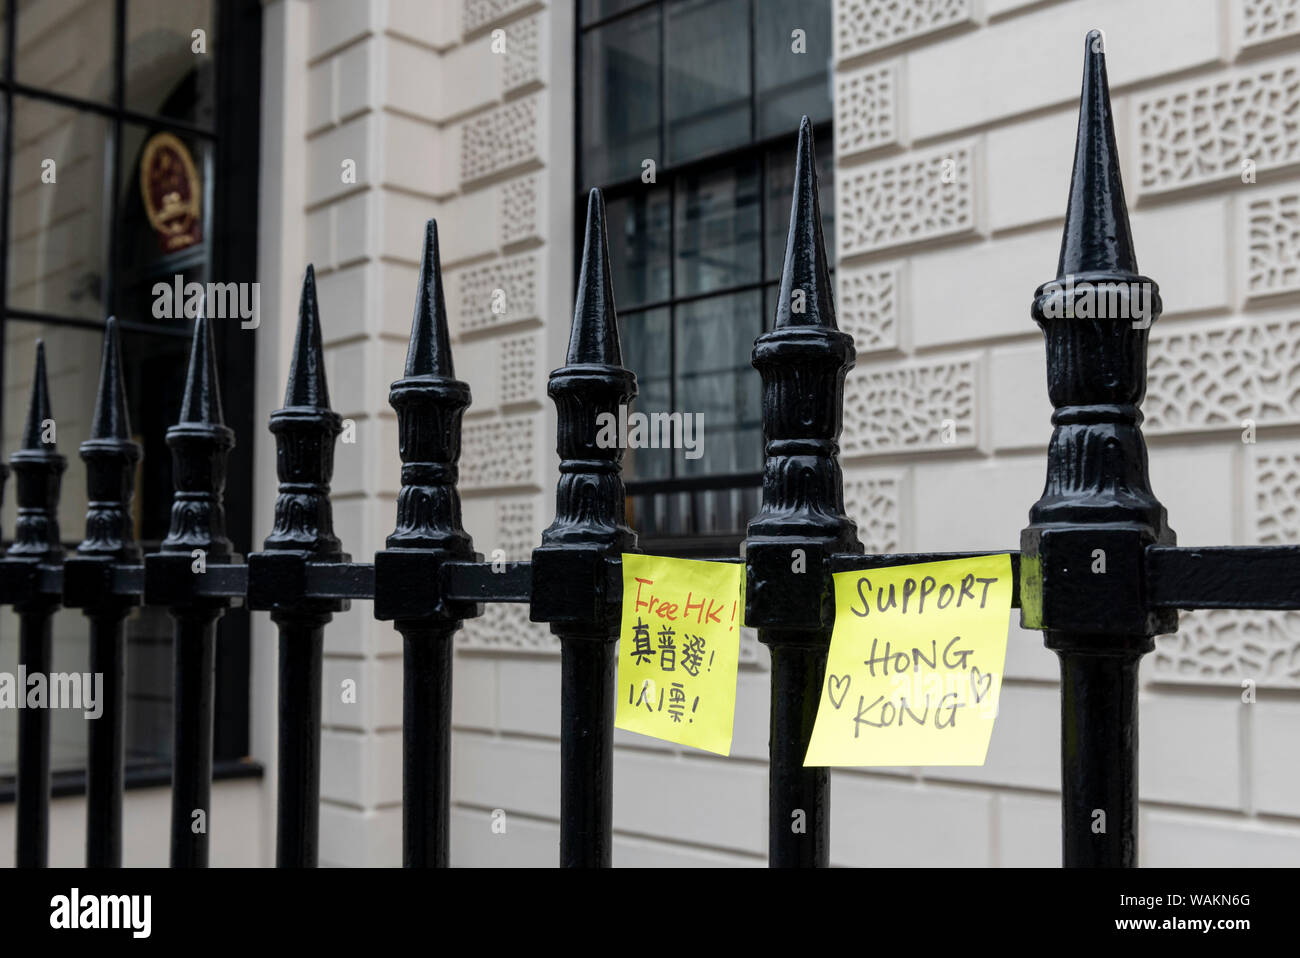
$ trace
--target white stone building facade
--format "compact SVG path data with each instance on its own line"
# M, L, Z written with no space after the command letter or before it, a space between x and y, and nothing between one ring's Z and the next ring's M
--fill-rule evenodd
M1042 487L1050 424L1041 336L1028 315L1034 288L1054 276L1070 173L1085 31L1102 27L1136 251L1144 273L1159 282L1165 311L1153 333L1145 414L1153 484L1183 545L1300 543L1300 1L1269 0L833 0L834 204L838 322L855 337L859 360L848 378L842 455L849 511L869 552L1013 548ZM337 530L354 557L372 555L392 529L400 466L387 386L402 373L424 219L438 217L458 375L472 386L460 476L466 524L480 552L526 558L553 515L557 456L546 374L562 363L571 315L575 259L575 7L566 0L266 0L264 11L259 275L265 319L257 339L257 422L280 405L302 267L316 264L333 408L357 423L358 444L339 448L333 488ZM1145 865L1291 865L1300 860L1300 613L1190 613L1141 665L1140 861ZM1037 633L1011 627L999 718L984 767L834 771L832 778L832 864L873 866L1051 866L1060 863L1058 666ZM559 855L559 645L518 606L494 606L461 633L454 669L453 865L554 865ZM740 671L733 755L723 758L620 732L615 736L615 865L758 866L766 863L768 654L750 638ZM401 858L401 641L357 602L327 630L321 828L322 865L397 865ZM271 864L274 855L275 628L261 615L253 621L252 751L267 775L214 786L214 864ZM137 789L127 794L127 861L162 863L166 848L166 791ZM80 860L83 812L76 798L56 800L54 862ZM271 527L274 446L264 430L255 442L256 530ZM359 683L356 705L329 693L350 677ZM0 835L12 829L12 806L0 806ZM355 160L356 182L340 180L344 161Z

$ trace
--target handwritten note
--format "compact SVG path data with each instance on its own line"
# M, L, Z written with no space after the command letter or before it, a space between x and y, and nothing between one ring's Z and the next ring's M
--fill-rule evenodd
M739 651L739 632L743 615L743 565L633 554L624 554L622 615L618 661L616 727L728 756L732 740Z
M983 765L1000 697L1012 592L1010 555L1000 555L834 574L836 617L828 659L827 672L805 766Z

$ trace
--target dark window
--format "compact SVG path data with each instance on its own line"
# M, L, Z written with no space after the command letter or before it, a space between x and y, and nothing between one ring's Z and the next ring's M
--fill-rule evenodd
M626 454L630 518L647 549L699 555L733 554L758 503L762 452L759 378L749 363L753 341L772 321L791 204L795 137L801 115L810 115L818 137L822 208L829 253L833 254L833 197L830 87L831 0L581 0L578 33L578 243L588 188L604 189L625 364L639 376L638 411L700 413L704 419L703 455L688 460L682 450L637 449ZM654 182L648 182L646 161L653 161Z
M170 455L163 438L179 412L193 319L156 317L154 287L159 284L255 281L260 10L255 0L0 0L5 15L0 32L3 147L0 163L0 411L5 456L19 445L32 374L35 340L44 339L58 447L68 460L60 505L61 534L70 550L83 534L86 505L85 471L77 449L88 434L97 380L104 320L115 315L120 324L132 428L144 454L135 489L136 534L146 552L155 550L168 529L172 490ZM167 768L171 755L172 625L165 609L141 608L128 619L127 768L137 771ZM240 442L232 456L227 498L231 536L241 553L250 548L253 331L241 329L236 318L216 322L226 415ZM243 759L248 752L248 615L235 609L221 623L218 646L215 753L218 763ZM53 619L55 671L87 670L87 626L81 611L61 610ZM83 767L87 745L86 723L79 714L57 711L52 714L53 765L56 772ZM0 780L14 772L16 712L0 710ZM0 672L16 669L16 618L8 608L0 611ZM12 537L15 509L11 487L0 518L0 535Z

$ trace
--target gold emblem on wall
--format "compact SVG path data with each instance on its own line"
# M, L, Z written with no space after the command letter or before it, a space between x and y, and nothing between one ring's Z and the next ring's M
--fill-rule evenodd
M184 143L171 133L161 132L151 137L145 145L140 163L140 191L149 221L158 234L163 251L169 253L185 249L202 241L201 202L202 189L198 173L190 153Z

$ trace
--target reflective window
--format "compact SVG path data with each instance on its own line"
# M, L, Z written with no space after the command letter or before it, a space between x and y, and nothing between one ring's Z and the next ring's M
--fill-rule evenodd
M23 85L103 104L111 104L114 95L115 73L114 60L115 0L17 0L17 23L14 79Z
M106 226L108 210L104 174L111 147L112 123L102 116L25 96L13 97L13 149L10 176L10 207L7 304L11 308L83 318L104 318L108 263Z
M698 459L683 454L680 460L680 475L691 476L753 473L762 467L762 445L760 413L760 379L748 360L754 339L764 330L761 290L756 290L705 298L681 305L675 309L675 348L676 410L703 416L705 435Z
M804 0L762 0L755 4L755 67L757 91L757 134L760 138L779 134L797 126L805 113L816 123L832 118L832 103L829 66L832 56L831 12L829 3L808 3Z
M817 139L823 225L829 255L834 256L834 203L830 97L831 13L829 0L581 0L578 148L582 186L576 207L580 225L589 186L604 188L624 361L639 377L638 411L702 415L705 435L698 457L681 449L629 449L624 459L629 491L629 519L648 542L671 536L675 552L730 552L757 506L762 463L761 380L751 365L752 342L772 321L790 214L796 132L804 113L813 120Z
M666 85L667 162L678 163L750 142L752 132L751 50L749 32L750 0L683 0L668 6Z
M638 191L620 198L611 199L606 203L607 232L611 250L611 261L618 306L626 309L666 300L670 297L671 215L669 189L662 188Z
M759 160L747 158L735 165L682 176L676 180L675 251L675 293L682 296L705 293L755 282L759 279L760 260Z
M585 26L606 18L611 17L643 4L646 0L581 0L581 22Z
M127 15L126 78L125 105L134 111L177 119L207 128L215 126L215 55L218 42L215 0L129 0Z
M586 176L594 182L610 182L640 175L645 160L660 157L661 96L660 89L661 10L653 8L584 33L582 40L581 67L583 145L581 159Z
M169 528L172 491L171 456L164 435L178 415L188 360L191 317L157 312L157 285L255 280L255 245L244 238L256 230L256 170L257 110L217 120L218 58L237 51L245 71L227 70L222 95L242 103L258 103L259 0L20 0L0 5L0 39L14 37L13 63L0 63L0 123L8 126L10 149L0 156L0 212L0 336L0 456L19 448L32 381L36 341L43 340L58 449L68 460L58 510L64 547L75 548L85 532L86 472L77 447L90 433L106 317L120 320L125 383L133 436L144 451L134 490L135 534L145 552L155 550ZM172 621L164 608L140 608L127 620L127 754L132 764L166 768L170 758ZM222 621L218 646L215 756L218 763L247 756L247 612L233 609ZM215 327L227 421L241 437L251 434L252 335L235 318ZM242 553L250 546L250 511L241 503L251 492L251 457L237 446L227 482L230 533ZM86 671L87 629L84 614L64 610L52 620L56 670ZM51 730L55 771L82 766L87 748L84 720L56 712ZM14 773L13 711L0 709L0 780ZM0 540L12 538L16 509L11 484L0 511ZM0 671L14 670L15 643L0 641ZM0 607L0 636L17 635L13 610ZM237 41L220 46L222 23L241 25Z

